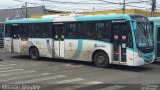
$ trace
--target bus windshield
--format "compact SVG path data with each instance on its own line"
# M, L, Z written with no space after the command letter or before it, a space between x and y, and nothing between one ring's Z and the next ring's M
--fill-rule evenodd
M140 51L145 53L146 51L146 53L154 51L153 50L153 38L152 33L151 24L147 22L139 22L138 21L137 26L135 33L135 37L136 35L135 39L136 37L137 46Z

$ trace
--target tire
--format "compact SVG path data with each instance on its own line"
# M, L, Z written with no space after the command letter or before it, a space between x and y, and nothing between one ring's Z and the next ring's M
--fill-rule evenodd
M109 60L108 55L107 55L103 52L97 52L94 57L94 60L93 61L95 65L96 66L100 68L104 68L108 66L109 66Z
M30 58L35 60L39 59L39 52L37 48L33 47L32 47L29 52L29 54Z

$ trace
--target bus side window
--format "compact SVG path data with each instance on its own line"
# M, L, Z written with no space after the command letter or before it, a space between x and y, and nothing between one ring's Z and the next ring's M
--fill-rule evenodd
M160 39L160 36L159 38L160 34L160 27L158 27L157 32L158 32L157 35L157 40L159 43Z
M20 37L28 37L29 25L27 24L20 24Z
M75 32L75 24L67 24L66 27L66 36L65 34L66 38L74 38L75 34L74 36Z
M97 36L96 35L97 39L105 41L110 41L110 27L108 22L101 22L96 24L96 28Z
M76 23L76 29L75 34L76 38L85 38L85 23L79 22L80 23Z
M1 25L0 28L0 38L3 38L4 29Z
M29 37L34 38L36 36L35 25L36 24L29 24Z
M88 22L86 25L86 30L87 38L92 39L97 39L96 34L97 34L96 29L96 23L94 22Z
M11 37L11 25L10 24L6 24L5 27L5 37Z

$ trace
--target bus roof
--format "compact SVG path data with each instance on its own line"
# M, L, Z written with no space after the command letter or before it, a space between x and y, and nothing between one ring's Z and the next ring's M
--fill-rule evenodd
M149 19L148 17L149 21L158 22L160 22L160 17L149 17Z
M61 22L76 21L86 21L101 20L118 20L123 19L128 20L132 20L132 19L129 14L110 14L106 15L92 15L78 16L62 16L50 18L33 19L27 19L13 20L8 20L4 23L8 24L11 23L9 24L14 23L36 23L51 22Z

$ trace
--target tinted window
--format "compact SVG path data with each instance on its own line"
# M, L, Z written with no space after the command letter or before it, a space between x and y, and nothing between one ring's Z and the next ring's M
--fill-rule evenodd
M66 24L66 38L74 38L75 36L76 24Z
M28 37L29 27L29 25L27 24L20 24L20 37Z
M11 29L11 35L13 38L18 39L20 36L20 25L18 24L12 24Z
M133 44L132 33L130 28L130 24L128 22L125 27L125 28L127 32L127 45L129 48L133 48Z
M4 37L3 36L4 30L3 26L0 26L0 38Z
M105 22L101 23L96 23L96 25L97 37L96 35L97 39L98 39L106 41L110 41L110 27L109 23L103 23Z
M85 23L77 23L76 25L76 29L75 34L76 38L85 38Z
M97 35L96 24L95 22L87 22L86 26L86 30L87 38L94 39L98 38L95 36Z
M88 22L86 27L87 31L86 29L87 33L87 37L91 39L95 39L107 41L110 41L110 27L109 23L105 22Z
M151 27L152 34L154 34L154 24L155 23L151 22L150 21Z
M69 23L71 24L66 24L66 28L65 37L68 38L84 38L85 36L85 24L83 23Z
M29 37L33 38L36 37L35 24L28 24L28 30L29 28L28 32L29 30L29 35L28 33Z
M41 23L37 24L28 24L29 34L30 37L35 38L50 38L52 33L51 30L52 28L50 23Z
M158 29L157 33L158 31L157 36L157 40L159 43L160 39L160 27L158 27Z
M6 24L5 27L5 37L11 37L11 25L10 24Z

